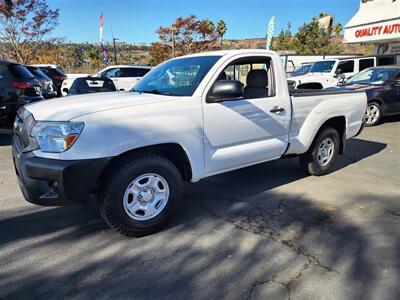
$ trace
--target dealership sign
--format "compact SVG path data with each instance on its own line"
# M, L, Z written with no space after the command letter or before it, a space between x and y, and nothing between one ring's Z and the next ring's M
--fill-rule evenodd
M371 36L379 36L383 37L389 35L395 34L399 34L400 32L400 23L397 23L393 24L384 25L376 26L371 26L362 28L355 30L355 34L354 32L356 38L361 38Z
M372 43L379 42L400 40L400 18L396 20L389 21L368 25L363 25L351 27L345 29L345 35L344 40L348 43Z

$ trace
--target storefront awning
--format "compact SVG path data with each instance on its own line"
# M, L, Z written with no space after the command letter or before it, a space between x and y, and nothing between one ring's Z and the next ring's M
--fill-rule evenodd
M369 4L364 8L362 3L360 9L357 13L349 22L345 27L344 43L382 43L394 41L400 41L400 1L391 1L375 1L380 3L374 4Z

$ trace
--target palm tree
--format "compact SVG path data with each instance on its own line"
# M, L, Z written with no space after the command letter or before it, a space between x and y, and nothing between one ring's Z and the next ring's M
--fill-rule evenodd
M225 34L227 30L227 28L226 23L222 20L220 20L217 24L217 31L220 37L221 41L221 48L222 50L223 37Z
M340 36L343 29L343 27L340 23L336 23L333 29L334 33L335 31L335 36L338 37Z

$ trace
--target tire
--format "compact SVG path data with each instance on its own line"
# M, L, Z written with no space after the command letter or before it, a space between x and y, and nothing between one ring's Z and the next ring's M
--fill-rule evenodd
M306 174L317 176L321 176L330 173L336 161L339 152L340 142L340 138L337 130L331 127L328 127L321 130L313 142L309 150L299 158L301 167ZM325 151L321 150L323 147Z
M113 168L102 182L102 187L99 192L99 206L102 217L113 230L125 236L143 236L158 231L162 226L166 224L173 215L182 197L183 191L183 182L182 175L174 164L162 156L157 154L140 154L122 161Z
M378 125L380 123L382 116L383 113L381 105L377 102L373 101L369 103L368 104L367 109L365 117L365 125L366 127L370 127Z

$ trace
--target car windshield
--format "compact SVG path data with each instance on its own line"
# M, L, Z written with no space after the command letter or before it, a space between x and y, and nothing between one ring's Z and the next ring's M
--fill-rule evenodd
M307 73L310 69L311 65L304 65L302 66L301 66L294 70L296 71L293 72L298 73Z
M330 73L332 70L335 64L335 61L318 61L320 62L315 62L312 66L310 70L311 73L315 72L316 73Z
M36 77L41 80L50 81L52 80L46 75L44 73L41 69L33 67L27 67L28 70Z
M383 84L387 82L393 78L399 71L399 69L393 68L371 68L364 70L347 80L346 84L357 84L378 85Z
M19 79L33 79L34 77L32 73L25 67L23 65L15 64L10 64L8 67L9 70L12 75Z
M192 57L173 59L162 64L150 72L138 82L132 91L142 93L149 93L172 96L192 96L197 87L211 68L222 56L199 56L197 57Z
M73 94L98 93L96 92L107 92L116 91L115 85L113 84L112 80L108 79L100 78L76 78L70 89L70 93Z

